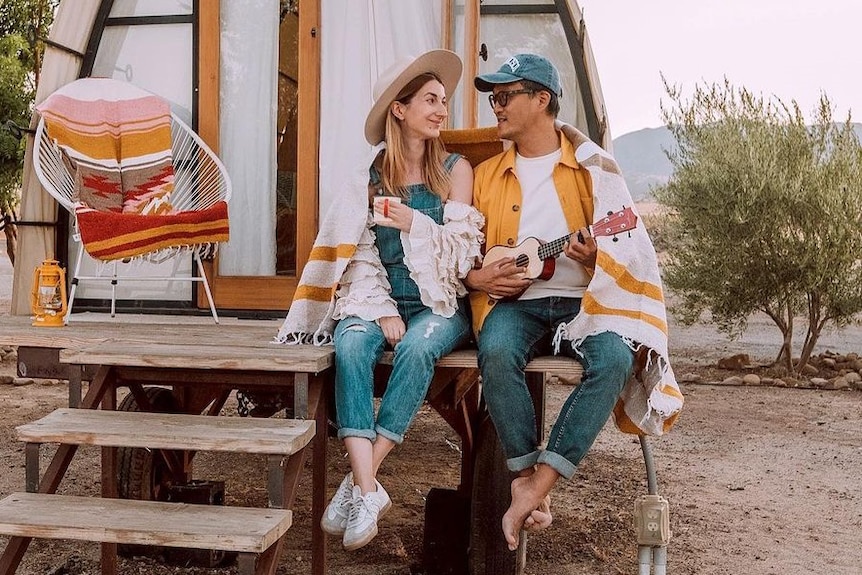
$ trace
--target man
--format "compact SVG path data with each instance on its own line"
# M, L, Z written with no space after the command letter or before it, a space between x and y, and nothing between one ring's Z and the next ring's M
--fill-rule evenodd
M519 54L510 58L496 73L477 76L473 82L479 91L487 92L497 118L500 137L514 142L511 148L479 165L475 171L474 204L486 219L486 246L517 246L531 236L546 241L563 238L562 255L555 260L556 270L548 280L532 280L525 276L529 267L507 256L492 261L487 250L484 266L470 272L464 281L470 289L484 396L505 452L509 469L518 474L511 484L512 502L501 523L510 550L517 548L520 530L550 525L549 492L560 476L570 479L622 395L632 406L621 406L616 423L629 432L660 434L669 427L683 402L667 362L665 313L654 250L642 227L618 238L592 236L590 226L598 215L633 205L613 158L568 125L564 136L555 125L562 93L559 72L546 58L531 54ZM550 352L553 339L554 351L579 359L585 374L563 405L544 449L539 448L533 405L525 382L524 367L533 356ZM632 380L636 372L645 379L643 383Z

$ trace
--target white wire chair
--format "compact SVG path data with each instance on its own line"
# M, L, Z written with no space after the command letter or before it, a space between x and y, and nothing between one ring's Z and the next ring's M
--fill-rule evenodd
M232 188L226 169L218 157L192 129L173 113L171 119L172 157L175 179L170 201L175 212L197 211L207 209L220 201L229 202ZM111 317L116 315L116 286L122 277L117 274L117 265L127 261L111 260L112 275L82 276L80 272L84 250L75 215L75 193L74 178L65 164L61 148L46 134L44 118L39 120L35 137L34 166L37 177L47 192L72 214L75 227L73 237L80 245L72 278L67 311L64 322L68 323L78 285L82 281L111 281ZM193 245L179 245L134 257L155 263L160 263L174 257L174 269L170 276L125 277L128 281L185 281L202 282L214 322L220 323L201 257L211 253L212 247L208 244ZM200 276L180 274L178 268L181 259L175 257L190 251Z

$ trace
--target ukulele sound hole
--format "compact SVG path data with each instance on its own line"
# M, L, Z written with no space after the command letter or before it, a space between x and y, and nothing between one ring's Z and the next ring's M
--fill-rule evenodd
M528 256L524 254L519 254L516 258L515 262L518 267L526 267L529 263L529 256Z

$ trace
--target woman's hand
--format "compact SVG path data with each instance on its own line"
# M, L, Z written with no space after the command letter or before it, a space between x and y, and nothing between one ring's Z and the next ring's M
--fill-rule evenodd
M379 317L378 323L382 331L387 342L394 347L403 337L406 331L406 327L401 317L398 316Z
M413 217L413 209L400 202L393 201L383 202L374 202L373 208L376 213L389 219L389 221L385 221L376 220L377 225L395 228L409 233L412 225Z

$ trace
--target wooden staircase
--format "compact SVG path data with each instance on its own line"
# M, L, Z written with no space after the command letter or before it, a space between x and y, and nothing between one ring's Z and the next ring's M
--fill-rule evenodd
M315 434L315 421L309 420L246 418L62 408L41 419L16 428L18 438L26 443L26 493L13 493L0 501L0 534L18 537L98 541L103 543L102 574L116 573L116 544L158 545L168 547L200 548L238 552L238 572L244 575L274 573L278 558L281 538L291 526L292 514L285 504L282 488L289 465L285 460L305 449ZM138 447L169 450L242 452L266 455L269 459L269 508L255 508L197 505L182 503L116 499L116 485L104 477L115 477L114 473L106 474L104 468L118 447ZM62 445L92 445L103 447L103 498L35 493L39 486L39 446L43 443L58 443ZM0 565L1 575L12 575L15 567Z

